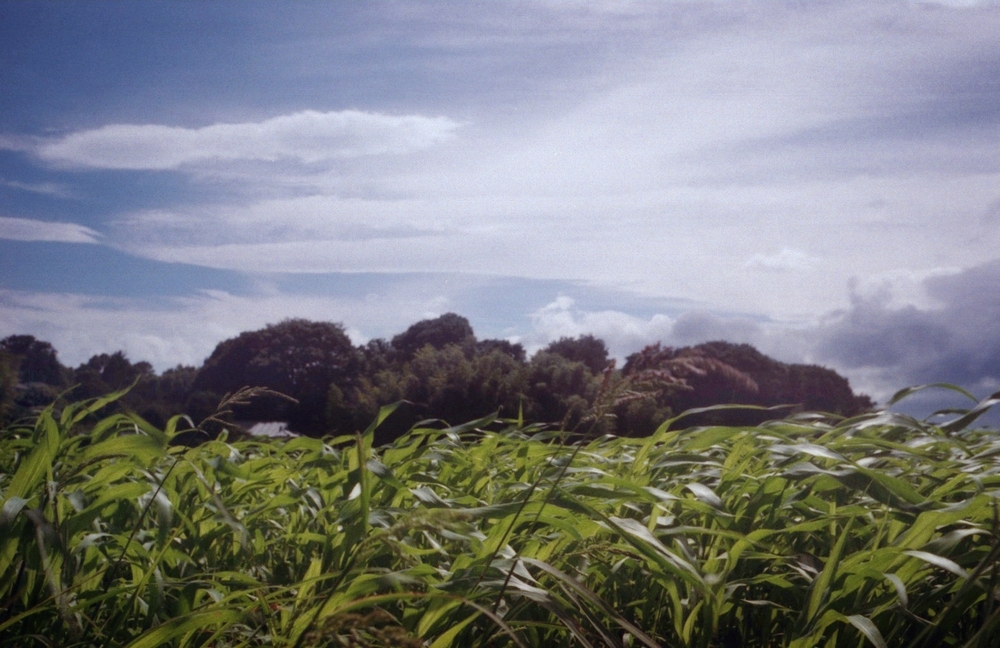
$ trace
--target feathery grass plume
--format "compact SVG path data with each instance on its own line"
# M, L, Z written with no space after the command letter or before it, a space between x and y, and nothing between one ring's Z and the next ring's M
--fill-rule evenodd
M269 388L244 386L233 392L225 394L214 412L205 417L198 425L198 429L203 429L206 424L214 423L224 427L233 423L228 420L232 415L234 408L251 404L254 399L265 397L274 397L292 403L298 403L297 399Z
M627 403L654 398L672 390L692 390L688 380L695 376L704 376L715 373L740 386L750 393L758 393L759 387L751 377L728 364L694 349L678 355L670 347L664 348L658 343L647 347L631 358L628 372L621 373L615 372L615 360L611 360L603 372L601 385L588 412L581 420L581 424L594 422L612 416L615 409ZM562 421L565 430L566 421Z

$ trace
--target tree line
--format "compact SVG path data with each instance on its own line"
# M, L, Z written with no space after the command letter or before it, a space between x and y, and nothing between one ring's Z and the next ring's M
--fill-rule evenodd
M196 422L211 416L224 396L246 386L264 387L289 397L265 396L233 408L231 426L243 421L286 421L291 430L315 436L353 432L366 427L384 404L406 401L382 431L385 442L420 419L439 419L457 424L499 411L503 417L622 435L647 435L668 417L690 409L723 403L792 407L850 416L872 409L871 399L853 392L846 379L824 366L780 363L748 345L719 341L679 348L653 344L632 355L617 369L604 341L590 335L559 339L528 357L523 345L496 339L478 340L467 318L451 313L415 323L392 339L376 339L359 346L352 344L341 324L292 318L221 342L200 367L178 366L158 374L148 362L131 362L123 352L97 354L76 368L62 366L52 345L26 334L0 339L0 417L10 422L60 398L87 399L132 386L127 396L118 403L161 427L173 414L186 413ZM751 424L788 415L789 411L747 410L712 411L690 417L688 424Z

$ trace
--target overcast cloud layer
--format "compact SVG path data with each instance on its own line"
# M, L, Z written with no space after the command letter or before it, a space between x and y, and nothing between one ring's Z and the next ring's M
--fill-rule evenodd
M463 309L481 335L510 337L535 349L562 335L599 334L619 357L657 340L680 345L721 338L752 343L784 360L826 363L878 398L914 382L951 380L981 391L996 388L1000 374L1000 197L1000 9L995 2L537 2L483 4L410 2L294 5L287 11L268 4L130 3L76 5L0 4L0 113L0 240L0 254L37 259L38 268L0 262L0 335L27 332L52 341L70 363L119 347L162 368L178 362L198 364L224 337L292 315L343 321L357 340L397 332L418 318ZM128 274L96 282L93 267L64 272L66 252L57 243L89 244L163 284L136 298ZM364 286L341 273L386 274ZM244 276L244 289L222 284Z

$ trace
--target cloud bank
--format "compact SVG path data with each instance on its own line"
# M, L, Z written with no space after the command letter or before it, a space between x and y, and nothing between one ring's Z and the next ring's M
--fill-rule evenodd
M944 381L965 387L982 397L1000 389L1000 292L1000 259L959 272L927 276L919 282L926 306L894 302L890 283L875 291L851 290L851 305L807 321L792 322L697 310L685 312L675 317L659 315L643 318L616 311L587 311L576 308L573 300L563 296L532 314L532 332L522 340L535 350L555 339L591 333L607 341L611 353L620 358L656 341L672 346L686 346L717 339L750 344L782 361L815 363L834 368L850 378L853 386L883 402L903 387Z
M923 282L925 290L934 303L932 307L890 306L890 292L866 296L853 295L851 307L833 314L820 328L815 352L817 357L876 382L900 387L933 382L948 382L984 392L1000 389L1000 295L995 288L1000 282L1000 259L950 275L929 277Z

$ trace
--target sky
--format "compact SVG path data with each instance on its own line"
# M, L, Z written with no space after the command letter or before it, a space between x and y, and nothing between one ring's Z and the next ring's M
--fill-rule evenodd
M519 2L43 2L0 0L0 335L29 334L52 343L68 366L116 349L163 370L178 364L200 365L220 341L289 317L341 322L356 343L392 336L418 320L453 311L469 318L479 338L511 338L533 351L562 336L598 335L619 359L655 341L676 347L716 339L750 343L782 361L822 364L846 375L856 389L881 400L909 385L947 380L985 397L1000 385L1000 1L935 1L539 0Z

